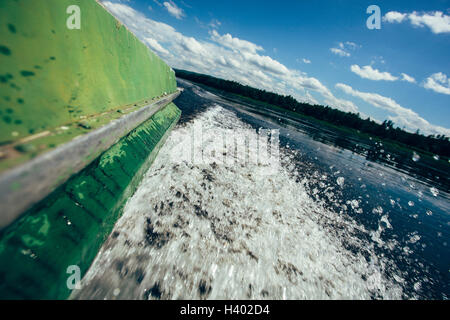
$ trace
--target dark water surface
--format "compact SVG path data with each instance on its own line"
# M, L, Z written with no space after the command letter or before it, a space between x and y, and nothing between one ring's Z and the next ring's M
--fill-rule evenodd
M181 79L178 84L186 90L175 102L183 113L182 118L134 196L129 200L124 214L83 281L83 288L73 298L172 299L343 299L447 299L450 294L449 282L450 252L448 245L450 229L449 175L442 160L422 160L402 150L395 154L375 140L363 141L321 128L316 125L243 103L239 104L221 98ZM195 123L203 125L203 138L213 143L215 137L225 130L254 129L279 129L281 170L275 177L265 175L259 166L229 166L212 163L199 164L179 163L171 155L176 146L190 141L191 128Z

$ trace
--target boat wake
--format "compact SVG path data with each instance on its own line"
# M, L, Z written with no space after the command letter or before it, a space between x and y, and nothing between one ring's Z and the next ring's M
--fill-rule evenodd
M219 133L251 129L230 110L214 105L190 121L179 126L173 131L135 194L127 203L123 214L82 281L82 289L74 291L72 299L372 299L403 299L402 277L386 259L375 254L373 240L383 229L370 233L346 215L333 210L311 195L307 180L291 163L296 151L283 148L279 149L280 165L276 174L268 174L266 165L250 162L229 164L224 162L207 161L194 163L176 158L179 146L191 143L193 127L201 125L204 142L218 153L225 153L224 147L216 138ZM193 147L194 155L202 150ZM253 131L256 140L259 132Z

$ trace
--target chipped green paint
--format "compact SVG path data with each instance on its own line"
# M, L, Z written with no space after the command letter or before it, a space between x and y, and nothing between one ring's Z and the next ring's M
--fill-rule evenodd
M152 163L170 131L180 117L180 110L172 103L155 114L147 121L132 131L78 174L71 178L46 198L36 205L0 234L0 299L66 299L71 292L66 285L68 275L66 271L69 265L78 265L84 275L101 246L108 236L120 215L127 200L135 191L143 175Z
M170 67L152 52L100 5L94 0L49 0L41 1L19 0L0 0L0 98L0 130L0 145L17 141L22 138L74 122L81 122L82 133L86 133L93 125L80 118L110 111L129 104L161 96L164 92L171 93L176 91L175 76ZM81 9L81 30L69 30L66 26L66 21L69 16L66 12L67 7L76 3Z

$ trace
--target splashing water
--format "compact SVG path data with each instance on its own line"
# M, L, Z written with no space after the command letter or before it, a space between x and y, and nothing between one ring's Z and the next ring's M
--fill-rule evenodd
M439 194L439 190L433 187L432 188L431 186L430 191L434 197L437 197Z
M300 179L295 168L289 167L293 150L280 149L281 166L276 174L268 175L264 166L256 164L196 163L175 161L174 150L181 144L189 143L193 126L202 124L204 141L214 144L219 130L250 128L233 113L216 105L173 131L136 192L127 203L122 216L82 281L82 288L71 296L75 299L338 299L402 298L402 276L391 269L386 277L387 262L384 257L375 255L374 244L355 234L365 234L380 245L380 234L391 227L387 215L383 215L377 232L369 232L350 218L331 210L308 194L305 179ZM207 147L221 151L222 146L218 144ZM349 203L355 210L359 207L359 201ZM320 181L326 181L327 176L319 176Z

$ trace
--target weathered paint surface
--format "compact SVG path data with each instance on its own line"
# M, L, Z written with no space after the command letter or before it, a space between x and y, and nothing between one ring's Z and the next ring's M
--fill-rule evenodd
M168 134L180 117L180 110L172 103L157 113L149 120L131 132L82 171L76 175L6 229L0 236L0 299L66 299L71 292L65 284L69 276L66 272L68 265L79 265L82 276L96 255L100 247L111 231L126 201L134 192L143 174L149 167Z
M83 122L83 118L101 114L134 103L139 102L176 91L175 76L171 69L101 6L94 0L49 0L41 1L19 0L0 0L0 145L9 144L32 135L75 123L80 125L79 130L83 133L89 129ZM81 8L81 30L69 30L66 25L67 19L71 16L65 12L69 6L75 4ZM62 135L48 142L50 148L60 143L59 139ZM23 153L34 152L25 146L16 150Z
M154 100L176 91L175 75L171 69L94 0L51 0L41 1L19 0L0 0L0 172L8 169L106 124L126 113L134 111ZM149 167L171 129L179 119L180 110L171 103L126 135L115 145L94 160L86 167L29 210L0 233L0 299L64 299L72 292L67 286L67 266L78 265L83 275L112 229L125 203L135 190L143 174ZM65 12L73 3L81 8L81 30L69 30L65 24L70 15Z
M157 112L170 103L178 96L180 92L175 92L144 107L107 124L87 134L80 136L48 153L42 155L15 169L0 175L0 202L2 209L0 216L0 229L7 226L32 206L47 196L59 186L69 179L71 175L75 174L84 168L92 161L115 144L121 138L147 120Z

